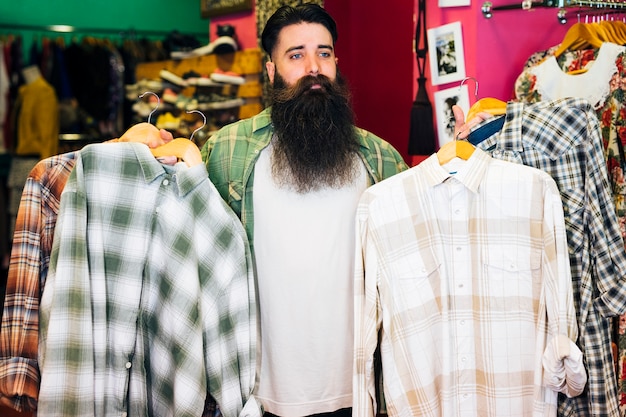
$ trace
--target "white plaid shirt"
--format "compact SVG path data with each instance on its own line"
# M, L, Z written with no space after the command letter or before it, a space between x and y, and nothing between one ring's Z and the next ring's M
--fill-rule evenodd
M559 334L576 341L577 331L562 205L554 179L540 170L494 159L477 148L467 162L459 164L457 173L450 174L433 155L417 166L371 187L363 194L357 213L357 256L355 280L355 369L353 417L373 416L376 408L375 379L373 365L375 348L380 344L386 406L390 416L456 417L460 415L481 417L556 416L557 393L545 387L542 357L550 341Z
M145 145L137 143L93 144L83 148L63 192L51 255L49 275L41 299L39 362L41 375L38 416L199 416L210 403L209 394L216 400L224 416L237 417L246 403L245 415L259 415L261 411L251 395L255 379L256 307L251 260L246 236L239 220L225 204L209 180L204 165L168 167L157 162Z

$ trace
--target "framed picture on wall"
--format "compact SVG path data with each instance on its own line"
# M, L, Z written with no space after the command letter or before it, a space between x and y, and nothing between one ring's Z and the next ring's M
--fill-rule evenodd
M201 17L206 18L224 15L242 11L248 11L253 9L253 0L201 0Z
M452 106L456 104L460 106L466 115L470 107L469 100L468 85L461 85L461 86L438 91L433 94L435 105L437 128L438 146L441 147L446 143L456 139L454 137L455 119L452 110Z
M456 81L461 81L466 75L465 68L463 44L461 22L459 21L434 28L428 29L428 38L429 56L432 84L437 85L444 84Z

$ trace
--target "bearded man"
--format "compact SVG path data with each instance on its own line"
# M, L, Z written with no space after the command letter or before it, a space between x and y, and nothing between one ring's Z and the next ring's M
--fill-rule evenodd
M298 417L324 413L340 416L350 416L352 403L354 228L355 213L359 197L367 187L407 168L400 154L388 143L373 134L355 126L349 90L338 70L334 47L337 36L336 24L330 15L317 4L305 4L294 7L282 6L268 21L262 34L262 46L271 59L265 65L272 88L272 106L255 116L224 127L208 140L202 150L209 177L225 200L240 218L247 232L255 264L260 315L260 350L257 360L257 387L255 394L269 416Z

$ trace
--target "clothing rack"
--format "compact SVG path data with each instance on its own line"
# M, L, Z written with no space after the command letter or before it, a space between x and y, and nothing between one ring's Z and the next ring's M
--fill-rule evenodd
M0 29L17 30L40 32L69 33L86 34L107 34L130 38L135 38L138 36L166 36L173 31L139 30L131 28L127 29L103 28L82 28L69 25L31 25L7 23L0 22ZM206 33L190 32L184 34L195 36L208 37L208 30Z
M585 13L589 14L598 13L622 13L626 12L626 0L546 0L540 1L524 0L520 2L506 5L494 6L491 1L485 1L481 8L482 13L485 18L489 19L493 17L493 11L500 10L528 10L540 8L558 8L557 15L557 20L562 24L567 24L567 9L574 9L578 13Z

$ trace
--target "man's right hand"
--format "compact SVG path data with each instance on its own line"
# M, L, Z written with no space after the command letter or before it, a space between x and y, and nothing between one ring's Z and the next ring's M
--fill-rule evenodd
M132 126L117 140L120 142L138 142L146 144L149 148L155 148L173 140L173 135L168 131L164 129L158 129L153 125L147 122L143 122Z

